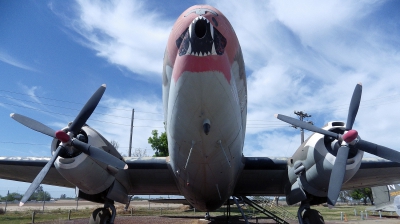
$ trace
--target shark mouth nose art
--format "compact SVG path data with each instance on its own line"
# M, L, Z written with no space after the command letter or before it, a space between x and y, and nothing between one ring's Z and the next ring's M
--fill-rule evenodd
M198 16L192 21L190 25L180 36L176 41L176 44L179 50L179 56L188 55L192 55L201 57L205 56L214 55L222 55L226 46L227 42L225 37L212 25L208 19L202 16Z

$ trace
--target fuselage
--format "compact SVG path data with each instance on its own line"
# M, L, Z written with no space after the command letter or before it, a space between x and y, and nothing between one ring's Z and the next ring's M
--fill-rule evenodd
M246 77L242 54L238 40L232 26L222 13L213 7L205 5L191 7L181 14L175 24L169 37L164 59L163 72L163 97L166 131L167 132L170 164L180 191L185 198L197 209L205 211L211 211L218 208L232 195L237 178L243 168L242 157L246 123L247 100Z

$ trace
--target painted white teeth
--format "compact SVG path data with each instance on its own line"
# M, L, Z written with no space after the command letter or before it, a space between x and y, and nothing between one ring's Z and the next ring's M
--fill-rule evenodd
M190 24L189 29L189 38L193 37L192 36L192 24L194 23Z
M190 55L192 50L191 48L191 44L189 40L189 47L188 47L186 55Z
M213 55L217 55L215 48L215 44L213 43L212 47L212 51L211 54Z
M210 22L210 30L213 41L214 39L214 29L212 24Z

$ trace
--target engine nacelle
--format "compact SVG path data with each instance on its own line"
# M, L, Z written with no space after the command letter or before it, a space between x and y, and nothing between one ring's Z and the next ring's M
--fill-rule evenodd
M298 149L288 162L288 171L289 183L285 188L286 197L288 204L293 204L305 200L306 198L310 199L309 195L313 195L310 204L318 204L326 201L330 178L337 152L340 147L340 142L337 140L330 137L315 133L308 138ZM344 183L351 179L359 169L363 155L363 151L350 147L349 156L347 160L346 171L343 182ZM323 129L331 131L336 133L343 134L345 130L344 123L342 122L329 122Z
M106 164L100 162L93 159L89 156L71 147L72 148L67 149L60 153L54 164L59 173L67 180L74 185L79 188L80 191L88 195L93 195L100 194L105 196L110 195L111 199L115 200L122 203L126 203L127 199L127 194L125 189L116 179L114 175L119 171L115 168L111 167ZM118 152L107 140L91 127L84 125L77 137L80 140L88 143L88 144L103 150L120 159L122 159L121 155ZM58 139L54 139L51 146L52 153L54 152L60 143ZM115 192L111 190L116 188ZM123 195L115 195L117 194L125 194ZM118 191L119 193L114 193Z

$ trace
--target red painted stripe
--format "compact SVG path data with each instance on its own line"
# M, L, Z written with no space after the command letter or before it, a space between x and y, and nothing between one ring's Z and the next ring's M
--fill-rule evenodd
M192 56L194 55L177 56L174 66L173 71L172 77L175 82L176 83L180 77L185 71L194 72L207 72L218 71L224 74L226 79L230 84L231 76L230 70L231 64L225 53L225 55L218 56L220 55L213 55L204 57Z

